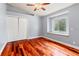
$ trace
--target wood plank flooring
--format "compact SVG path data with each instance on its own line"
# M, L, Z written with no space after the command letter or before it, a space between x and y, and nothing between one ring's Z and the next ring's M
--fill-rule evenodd
M36 38L29 40L26 39L17 41L9 42L7 43L4 49L1 54L1 56L79 56L79 50L68 46L62 44L54 41L52 41L46 38L40 37L38 38Z

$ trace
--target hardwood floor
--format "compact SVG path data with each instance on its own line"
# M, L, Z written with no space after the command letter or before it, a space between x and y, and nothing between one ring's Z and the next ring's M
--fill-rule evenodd
M1 56L79 56L79 50L68 46L62 44L54 41L52 41L46 38L40 37L38 38L36 38L29 40L26 39L12 42L8 42L5 47L1 54Z

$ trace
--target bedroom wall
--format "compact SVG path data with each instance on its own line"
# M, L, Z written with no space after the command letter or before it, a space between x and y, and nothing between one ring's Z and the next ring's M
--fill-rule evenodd
M40 28L43 28L42 33L42 35L53 39L61 42L67 43L72 45L77 46L79 47L79 4L75 4L71 6L62 10L60 10L49 15L42 17L41 18L43 26ZM67 37L59 35L51 34L47 33L47 17L51 16L52 15L66 11L68 10L69 11L68 15L67 15L69 19L69 33L70 31L69 37Z
M2 47L6 40L6 34L5 27L6 29L5 25L6 13L6 5L2 3L0 3L0 51Z
M40 28L41 27L40 24L40 17L36 15L35 16L31 15L26 12L24 12L24 11L17 8L13 7L9 5L7 5L7 15L11 15L20 16L25 16L27 18L28 26L27 24L28 28L27 30L28 30L27 34L28 32L27 37L27 38L38 37L39 36L41 31Z
M33 16L27 13L22 11L22 10L11 7L10 8L7 4L3 3L5 4L1 3L0 4L0 53L2 51L3 47L4 47L6 42L9 41L11 41L7 39L6 26L6 19L7 15L11 15L20 16L25 16L27 18L28 22L28 27L27 31L28 29L27 33L28 32L27 36L29 36L27 38L37 37L40 36L41 31L40 28L41 27L40 24L40 17L38 16Z

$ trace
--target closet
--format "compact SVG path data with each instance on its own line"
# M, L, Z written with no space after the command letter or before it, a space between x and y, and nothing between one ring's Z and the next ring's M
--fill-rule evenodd
M15 16L9 15L8 17L7 15L6 23L6 27L7 37L8 41L14 41L23 39L27 38L27 18L26 18L22 16Z

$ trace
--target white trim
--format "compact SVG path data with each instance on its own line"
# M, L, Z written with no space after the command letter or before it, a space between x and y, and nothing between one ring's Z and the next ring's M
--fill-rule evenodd
M45 37L47 36L43 36L41 37L47 38L53 41L58 42L65 45L78 49L79 49L79 47L77 46L76 46L69 44L59 41L55 40L51 38Z
M52 33L56 34L65 35L69 35L69 22L68 17L64 16L63 17L59 17L55 19L52 20L52 24L53 22L52 27ZM57 31L54 30L55 26L55 22L57 19L57 21L62 19L67 19L65 20L66 22L66 31L63 32Z
M0 56L4 48L8 42L17 41L17 40L11 40L13 41L8 41L5 43L4 44L1 49L0 52ZM27 39L31 39L39 37L44 37L42 36L34 36L36 37L26 38ZM23 40L21 39L20 39L19 40Z
M1 49L0 52L0 56L2 52L7 43L8 42L4 43L4 44Z
M26 38L29 39L41 37L47 38L53 41L58 42L65 45L78 49L79 49L79 47L77 46L76 46L69 44L59 41L55 40L51 38L49 38L45 36L34 36L36 37Z
M61 12L53 15L54 15L47 17L47 33L49 33L50 32L55 34L59 34L59 35L67 35L68 36L69 35L69 21L67 16L63 16L63 15L65 15L69 13L69 11L67 10L68 11ZM55 24L54 23L55 23L54 21L56 21L58 19L60 20L61 19L65 18L66 19L66 31L63 32L56 31L54 29ZM50 20L52 20L51 22L53 23L51 26L53 27L50 28ZM58 17L58 18L55 18L55 19L50 19L50 18ZM59 18L58 16L60 16ZM62 16L62 17L61 16Z
M27 27L26 29L27 29L26 31L26 34L28 32L28 20L27 20L28 18L23 15L20 15L18 16L18 15L12 15L12 14L8 14L7 17L13 17L16 18L18 20L18 18L22 18L23 17L24 19L26 19L26 21L27 23L26 23L26 27ZM18 32L19 33L20 28L17 25L18 29L19 29ZM18 34L18 38L16 40L21 40L19 39L19 34ZM10 40L9 42L11 42L11 41L15 41L15 40ZM27 35L26 35L26 38L27 38ZM24 38L24 39L26 39ZM20 22L19 22L20 23ZM20 24L19 25L20 25Z
M44 37L42 36L36 36L34 37L29 37L26 39L31 39L40 37Z
M69 13L68 9L67 11L61 12L54 15L48 17L50 18L53 17L51 18L55 17L65 14Z
M42 37L47 38L53 41L58 42L65 45L78 49L79 49L79 47L77 46L76 46L69 44L62 42L55 40L51 38L49 38L45 36L37 36L35 37L28 38L26 39L31 39L39 37ZM0 49L0 54L2 52L7 43L7 41L3 46L1 50Z

